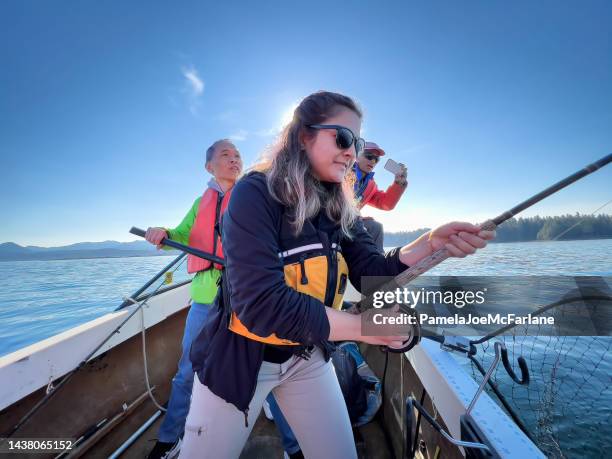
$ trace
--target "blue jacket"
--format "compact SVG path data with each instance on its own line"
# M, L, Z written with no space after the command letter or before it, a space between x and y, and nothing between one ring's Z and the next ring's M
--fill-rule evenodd
M264 174L256 172L246 176L235 185L231 199L222 221L222 238L226 264L225 273L229 287L228 298L231 308L250 331L260 336L267 336L274 332L280 337L307 345L317 345L325 350L330 330L324 303L311 296L299 292L286 285L283 262L278 256L287 241L282 239L291 237L286 230L289 212L269 194ZM228 330L229 317L223 310L224 297L218 294L206 323L192 344L190 356L195 371L200 381L214 393L246 414L257 384L257 378L266 345ZM360 291L362 276L395 276L407 268L399 259L399 247L383 255L379 253L360 218L352 228L353 240L342 238L340 242L343 256L349 268L349 280ZM322 211L318 216L310 220L303 233L297 236L302 241L330 241L340 230Z
M375 173L373 172L367 173L363 173L356 162L353 165L353 171L355 174L356 180L354 184L354 194L357 201L361 201L368 184L373 178Z

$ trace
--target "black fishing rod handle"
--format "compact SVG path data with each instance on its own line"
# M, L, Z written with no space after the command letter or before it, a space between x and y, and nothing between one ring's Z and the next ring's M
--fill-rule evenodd
M222 258L187 245L182 244L165 237L160 242L160 244L169 247L179 250L198 257L218 264L225 267L225 260ZM146 233L144 230L134 227L129 230L130 233L144 238Z
M140 237L145 238L146 234L146 231L142 229L136 227L132 227L129 231L130 233ZM174 247L176 246L172 243L175 241L172 241L166 237L160 241L161 246L162 245L167 245L171 247L181 249L178 247ZM169 242L170 240L170 244L166 244Z
M141 237L144 238L146 234L146 231L136 227L132 227L129 231L130 233Z

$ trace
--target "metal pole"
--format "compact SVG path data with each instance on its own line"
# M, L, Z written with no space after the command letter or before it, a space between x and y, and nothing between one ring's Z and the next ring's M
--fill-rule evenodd
M167 238L161 240L161 244L170 247L174 248L209 261L216 263L220 265L225 266L225 260L212 254L207 253L200 250L177 242ZM145 231L139 228L132 227L129 232L133 234L144 238L146 233Z
M119 310L134 303L130 299L136 300L139 295L141 294L149 287L158 279L163 275L173 266L186 256L186 252L183 252L175 258L152 278L141 287L137 291L130 295L129 300L127 299L118 307L114 310L117 311Z
M124 452L145 432L157 419L163 413L159 410L150 418L134 433L115 451L109 456L109 459L116 459Z

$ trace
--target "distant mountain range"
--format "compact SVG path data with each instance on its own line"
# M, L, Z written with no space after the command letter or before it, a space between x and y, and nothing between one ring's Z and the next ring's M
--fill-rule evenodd
M162 250L158 251L154 246L145 241L122 242L114 241L105 241L101 242L84 242L58 247L46 247L28 246L24 247L14 243L10 242L0 244L0 261L39 260L51 260L97 258L133 257L171 255L175 255L179 252L172 250Z
M537 216L528 218L510 219L497 229L497 236L494 242L510 242L595 239L612 238L612 215L608 214L592 215L583 215L578 214L549 217L541 217ZM100 242L83 242L61 247L51 247L23 246L10 242L0 244L0 261L74 259L93 258L134 257L170 255L177 255L178 251L159 251L152 245L143 240L129 242L106 241ZM384 245L388 247L394 247L403 245L415 239L429 229L423 228L414 231L396 232L386 232L384 236Z

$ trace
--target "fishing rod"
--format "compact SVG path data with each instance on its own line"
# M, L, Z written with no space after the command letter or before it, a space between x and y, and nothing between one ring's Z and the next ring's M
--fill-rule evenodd
M120 306L114 310L117 311L126 307L134 303L132 301L136 299L145 291L158 279L168 271L173 266L186 256L186 252L181 252L180 254L148 281L136 291L129 296Z
M486 221L480 226L482 230L492 231L500 225L514 216L544 199L612 162L612 153L561 180L494 218ZM450 253L445 247L436 251L401 273L378 289L380 291L392 291L398 288L403 288L412 281L450 257ZM396 353L403 353L413 348L420 340L421 334L418 320L410 329L409 337L402 348L388 348L389 351ZM371 308L374 300L373 293L355 304L356 312L362 312Z
M4 443L6 439L11 437L38 411L49 402L50 399L55 396L77 372L83 368L96 353L100 349L128 322L157 291L164 284L160 284L155 290L140 301L136 301L133 296L124 301L120 307L123 308L126 304L138 304L138 307L131 311L123 321L110 333L75 367L66 374L61 381L26 413L9 431L2 435L0 445ZM161 244L178 249L204 259L223 265L225 265L224 259L191 247L178 243L167 238L161 240ZM184 257L184 254L181 254L152 279L143 288L139 289L140 293L146 289L168 269ZM135 227L131 227L130 233L139 236L144 237L146 233L144 230Z
M212 262L216 263L220 265L225 266L225 260L212 254L205 252L187 245L182 244L172 240L166 237L161 240L160 245L163 245L177 249L187 253ZM132 227L129 231L130 233L144 238L147 232L137 227Z

